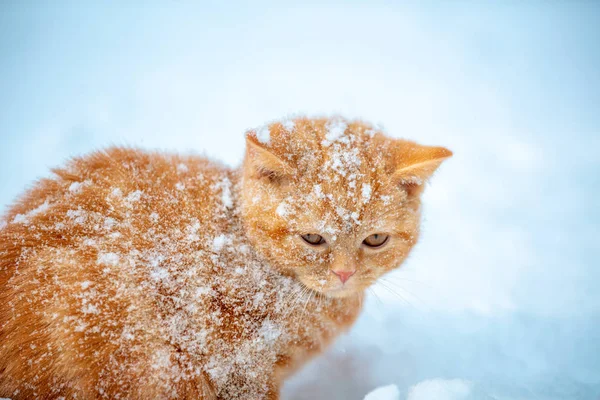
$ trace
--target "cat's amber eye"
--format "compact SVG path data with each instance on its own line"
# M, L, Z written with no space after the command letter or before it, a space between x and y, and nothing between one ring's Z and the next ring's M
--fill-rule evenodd
M301 236L304 241L312 245L316 246L321 245L326 243L325 239L321 236L317 234L306 234Z
M389 235L381 234L373 234L364 239L363 244L364 244L369 247L374 248L380 247L387 243L388 239L389 239Z

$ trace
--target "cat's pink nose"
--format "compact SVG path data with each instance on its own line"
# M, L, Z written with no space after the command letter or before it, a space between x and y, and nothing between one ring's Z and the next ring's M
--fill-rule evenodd
M355 271L344 271L340 270L340 271L331 270L331 272L337 276L338 276L342 283L345 283L350 277L356 273L356 269Z

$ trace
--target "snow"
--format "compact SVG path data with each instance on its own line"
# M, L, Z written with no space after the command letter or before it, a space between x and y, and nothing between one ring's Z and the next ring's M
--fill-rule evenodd
M80 182L73 182L69 187L69 189L68 190L73 193L78 193L82 185Z
M87 304L82 308L82 312L85 314L98 314L99 312L96 306L91 304Z
M14 218L12 222L14 223L28 225L31 223L30 219L41 213L45 212L51 206L46 200L43 204L28 212L24 214L17 214Z
M109 266L117 266L119 262L120 258L118 254L110 252L106 252L108 253L100 253L98 256L97 263Z
M158 213L154 212L150 214L150 217L151 221L155 223L159 221L160 218Z
M108 230L112 229L116 223L116 221L115 219L111 217L107 217L104 221L104 228Z
M325 196L322 190L322 188L320 184L315 184L313 188L313 190L318 199L322 200L323 198L324 200Z
M381 387L380 387L367 394L363 400L400 400L400 394L399 390L397 386L393 384ZM438 398L432 397L427 400L443 400Z
M67 212L67 216L72 219L75 224L82 225L86 222L87 218L87 214L84 211L80 210L68 210Z
M218 183L214 185L214 189L219 191L220 189L221 195L221 203L226 209L230 209L233 205L231 189L232 184L228 177L223 177Z
M467 400L471 392L472 383L459 379L448 380L440 379L433 379L421 382L411 388L408 394L407 400L429 400L433 399L440 400Z
M262 339L266 345L272 345L283 333L280 327L275 323L269 320L265 320L259 330L258 334Z
M293 131L295 126L295 122L291 119L287 119L282 122L283 127L288 131L291 132Z
M110 18L110 7L99 5L92 14L84 7L46 9L44 18L17 4L10 24L0 24L3 37L11 37L17 28L37 39L6 49L7 70L24 72L1 76L5 88L4 109L12 111L2 117L0 207L5 209L26 186L66 158L122 142L146 148L204 152L234 167L244 154L243 131L291 112L319 115L336 113L384 122L390 135L448 147L456 153L425 190L421 240L400 272L387 277L405 301L377 284L357 325L333 349L291 379L283 399L296 400L326 398L334 400L357 398L378 385L395 382L403 395L420 382L441 377L465 378L497 400L596 399L600 391L598 351L600 332L597 324L600 307L597 231L599 120L594 94L598 92L596 58L597 8L589 2L548 2L535 8L517 5L445 5L454 18L430 5L414 2L353 6L326 1L322 6L308 4L296 10L232 7L233 12L207 12L200 2L191 7L172 7L166 17L160 6L124 11L107 36L103 29ZM240 30L239 20L257 20L253 30ZM110 66L133 73L123 76L108 73ZM82 224L88 216L73 209L72 217ZM97 62L80 64L81 50ZM38 87L34 103L27 94L30 87ZM213 41L216 25L224 40ZM77 21L90 17L83 31ZM324 187L314 195L326 200ZM124 195L117 187L109 197Z
M177 167L177 171L180 173L185 173L189 170L186 164L182 163L179 163Z
M323 141L323 146L329 146L333 143L342 139L345 131L347 127L347 123L341 119L336 119L328 124L328 130L324 140Z
M289 213L288 205L287 205L285 201L284 201L280 203L276 209L276 214L282 217L286 217Z
M363 184L362 188L361 189L362 199L363 203L367 203L370 200L372 191L371 186L368 184Z
M265 125L256 130L256 134L257 138L261 143L265 144L269 144L270 142L270 130L268 125Z
M223 249L223 247L231 243L231 239L228 235L222 234L213 239L212 245L212 249L213 251L218 253L219 252Z

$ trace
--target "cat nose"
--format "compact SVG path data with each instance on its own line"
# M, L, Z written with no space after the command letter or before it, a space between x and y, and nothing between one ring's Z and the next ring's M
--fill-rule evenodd
M341 270L335 271L336 270L331 270L331 272L337 276L338 276L342 283L345 283L350 277L356 273L356 269L355 271L345 271Z

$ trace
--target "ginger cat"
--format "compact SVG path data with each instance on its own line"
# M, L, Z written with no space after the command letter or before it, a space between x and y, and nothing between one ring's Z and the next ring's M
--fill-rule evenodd
M418 239L422 185L451 153L446 148L421 146L412 142L388 138L368 124L336 118L318 119L299 118L271 124L246 134L247 146L243 167L232 170L201 157L171 155L124 148L112 148L70 161L64 168L54 170L54 178L41 180L8 211L0 224L0 397L59 399L277 399L284 379L328 346L336 336L350 327L360 313L364 290L383 274L400 266Z

